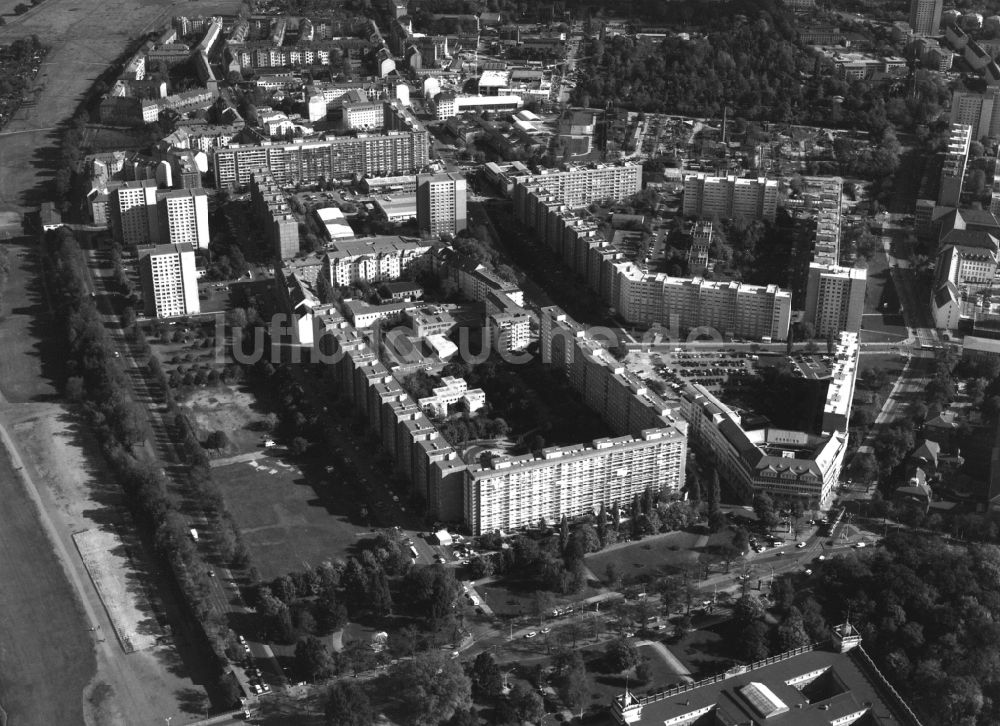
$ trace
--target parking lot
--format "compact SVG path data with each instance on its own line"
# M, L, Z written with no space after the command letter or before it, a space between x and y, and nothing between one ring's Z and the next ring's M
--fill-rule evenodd
M677 350L671 353L655 354L631 353L628 362L639 375L658 378L675 389L685 382L701 384L713 392L718 392L728 385L732 385L739 380L754 375L754 362L759 358L756 354L735 351L701 352Z

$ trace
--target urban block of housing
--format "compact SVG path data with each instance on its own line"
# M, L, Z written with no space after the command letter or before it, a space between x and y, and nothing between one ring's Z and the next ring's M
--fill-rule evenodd
M826 507L843 461L864 289L864 272L839 267L840 180L806 179L803 191L785 206L815 220L816 238L804 312L821 333L837 338L821 427L813 432L752 428L708 391L692 385L659 397L585 329L555 307L529 313L521 290L488 266L472 262L439 239L465 230L467 183L461 174L430 172L428 131L409 108L409 86L393 81L398 56L422 79L426 106L453 135L475 134L508 151L537 137L536 115L520 110L507 128L461 115L465 110L515 110L545 86L521 72L483 66L475 95L465 93L445 67L455 40L414 34L408 18L399 15L386 41L373 22L346 24L322 20L182 18L133 57L102 105L102 118L122 125L170 116L185 117L147 155L119 152L91 155L81 165L91 184L88 200L94 223L109 225L122 242L137 249L147 315L166 317L198 314L195 251L208 247L208 203L201 179L210 173L218 190L249 190L251 216L276 260L274 290L286 324L278 333L281 343L333 355L342 392L366 418L439 520L462 522L474 533L513 529L627 500L647 488L681 492L688 443L719 456L721 473L741 489L800 495ZM515 217L529 227L629 323L693 330L710 327L723 334L772 341L785 340L791 320L791 294L776 285L759 286L670 276L650 271L614 239L606 239L582 207L597 201L626 199L642 189L640 164L587 164L533 172L518 162L504 173L490 163L484 171L513 198ZM604 418L614 437L513 456L501 450L467 459L444 439L431 420L461 400L470 412L482 408L485 395L458 378L446 378L433 394L414 401L400 382L420 365L440 365L457 352L448 335L461 326L481 328L487 346L506 352L524 351L537 328L544 362L560 367L584 401ZM287 197L292 185L358 178L368 193L412 193L420 237L356 237L339 209L313 209L323 237L321 252L302 254L298 214ZM706 262L714 232L711 218L775 219L779 197L778 180L682 172L685 216L694 217L692 263ZM214 76L246 68L262 71L255 83L264 89L298 94L304 114L291 116L265 107L236 110ZM456 285L472 305L434 305L422 302L419 286L400 280L416 261L427 262ZM191 60L205 88L171 96L146 77L148 63L176 64ZM356 72L373 62L374 76L360 81L303 83L288 67L329 61L335 56ZM571 156L591 152L595 116L578 110L559 120L558 137ZM392 300L380 305L348 298L332 303L319 301L320 279L333 288L377 283ZM379 322L406 324L407 336L381 336ZM540 46L560 47L561 38L537 38Z
M559 171L549 170L536 174L514 171L509 176L516 218L528 227L626 321L639 325L662 324L673 330L688 332L708 327L723 335L778 341L787 339L792 313L791 293L775 285L758 286L737 282L710 281L700 277L680 278L649 270L603 234L584 207L592 199L623 199L641 189L641 166L634 164L605 165ZM809 179L805 183L815 185L816 237L806 296L805 317L823 336L860 330L867 276L863 269L841 267L838 263L841 192L840 179L825 180ZM710 177L698 172L684 177L684 212L685 216L755 219L774 219L778 195L777 180ZM711 222L694 226L691 261L706 258L714 231Z
M601 348L595 352L586 338L574 335L568 342L588 372L575 384L616 433L616 437L566 447L549 447L537 453L511 457L499 451L486 462L478 450L469 460L445 441L426 413L437 414L447 405L471 394L473 411L485 402L480 390L470 391L463 379L448 378L432 397L414 401L395 376L414 371L413 365L388 366L382 361L400 355L399 350L386 351L400 340L374 340L363 331L378 319L408 322L412 340L401 348L419 349L421 340L427 338L428 361L437 363L455 352L444 337L456 327L475 319L446 313L425 303L405 302L374 307L375 316L361 321L355 308L346 300L342 312L334 304L323 305L315 298L313 275L330 274L335 267L346 266L347 273L373 282L395 276L405 256L433 254L468 297L485 308L491 344L517 350L527 346L529 318L520 306L523 294L517 287L496 277L483 267L458 260L450 249L392 239L359 239L346 248L335 245L322 258L289 259L277 270L276 283L279 302L290 313L292 336L330 356L341 393L365 417L401 470L427 500L431 515L444 521L463 522L473 532L506 531L535 524L539 519L581 515L603 504L628 501L647 487L678 492L683 485L686 456L686 425ZM397 260L379 271L360 262L356 253L367 251L379 256L392 256ZM495 299L506 301L503 313L490 312ZM507 329L504 316L517 316L517 330ZM567 365L575 353L561 353Z

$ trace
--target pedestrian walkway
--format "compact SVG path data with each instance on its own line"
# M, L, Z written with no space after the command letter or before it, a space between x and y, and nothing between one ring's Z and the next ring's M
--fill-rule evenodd
M216 468L236 463L245 463L254 462L265 456L264 452L258 450L223 458L210 460L210 468Z

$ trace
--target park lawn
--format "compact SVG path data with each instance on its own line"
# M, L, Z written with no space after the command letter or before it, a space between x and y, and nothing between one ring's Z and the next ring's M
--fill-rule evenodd
M308 469L303 474L297 467L283 468L274 457L261 457L256 469L246 462L230 464L213 469L213 475L223 494L227 509L232 515L251 554L251 561L265 580L296 570L345 557L371 529L361 518L362 499L353 495L351 484L340 479L338 475L313 472Z
M713 548L731 539L732 534L727 532L709 535L683 531L664 534L623 545L616 545L609 549L587 555L586 563L595 576L607 582L608 566L613 563L625 584L653 580L659 577L677 573L685 567L697 564L701 556L709 554Z

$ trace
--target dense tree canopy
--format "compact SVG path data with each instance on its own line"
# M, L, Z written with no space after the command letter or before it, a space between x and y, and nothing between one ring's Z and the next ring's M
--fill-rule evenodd
M396 692L404 703L407 722L413 726L435 726L448 720L459 710L468 709L471 705L471 683L458 662L437 651L431 651L400 663L394 667L390 674L398 685Z
M1000 548L993 545L958 546L924 533L895 533L885 541L885 547L835 558L817 572L814 591L830 622L841 621L848 616L864 638L863 645L905 697L932 724L994 724L1000 722L1000 628L995 615L1000 607ZM785 637L800 638L791 631L795 624L791 623ZM806 630L812 614L803 612Z
M685 6L695 28L704 29L705 35L669 36L659 45L623 35L605 41L595 40L588 49L585 73L574 93L577 104L601 107L608 103L646 112L664 112L719 118L727 107L730 113L750 119L862 128L881 134L889 121L907 128L936 120L948 98L947 88L930 74L918 73L915 94L908 95L906 83L889 84L864 81L848 82L837 77L831 63L798 41L794 18L788 10L768 0L742 0L694 7L695 3L669 3L672 24L680 20L673 10L679 5Z

